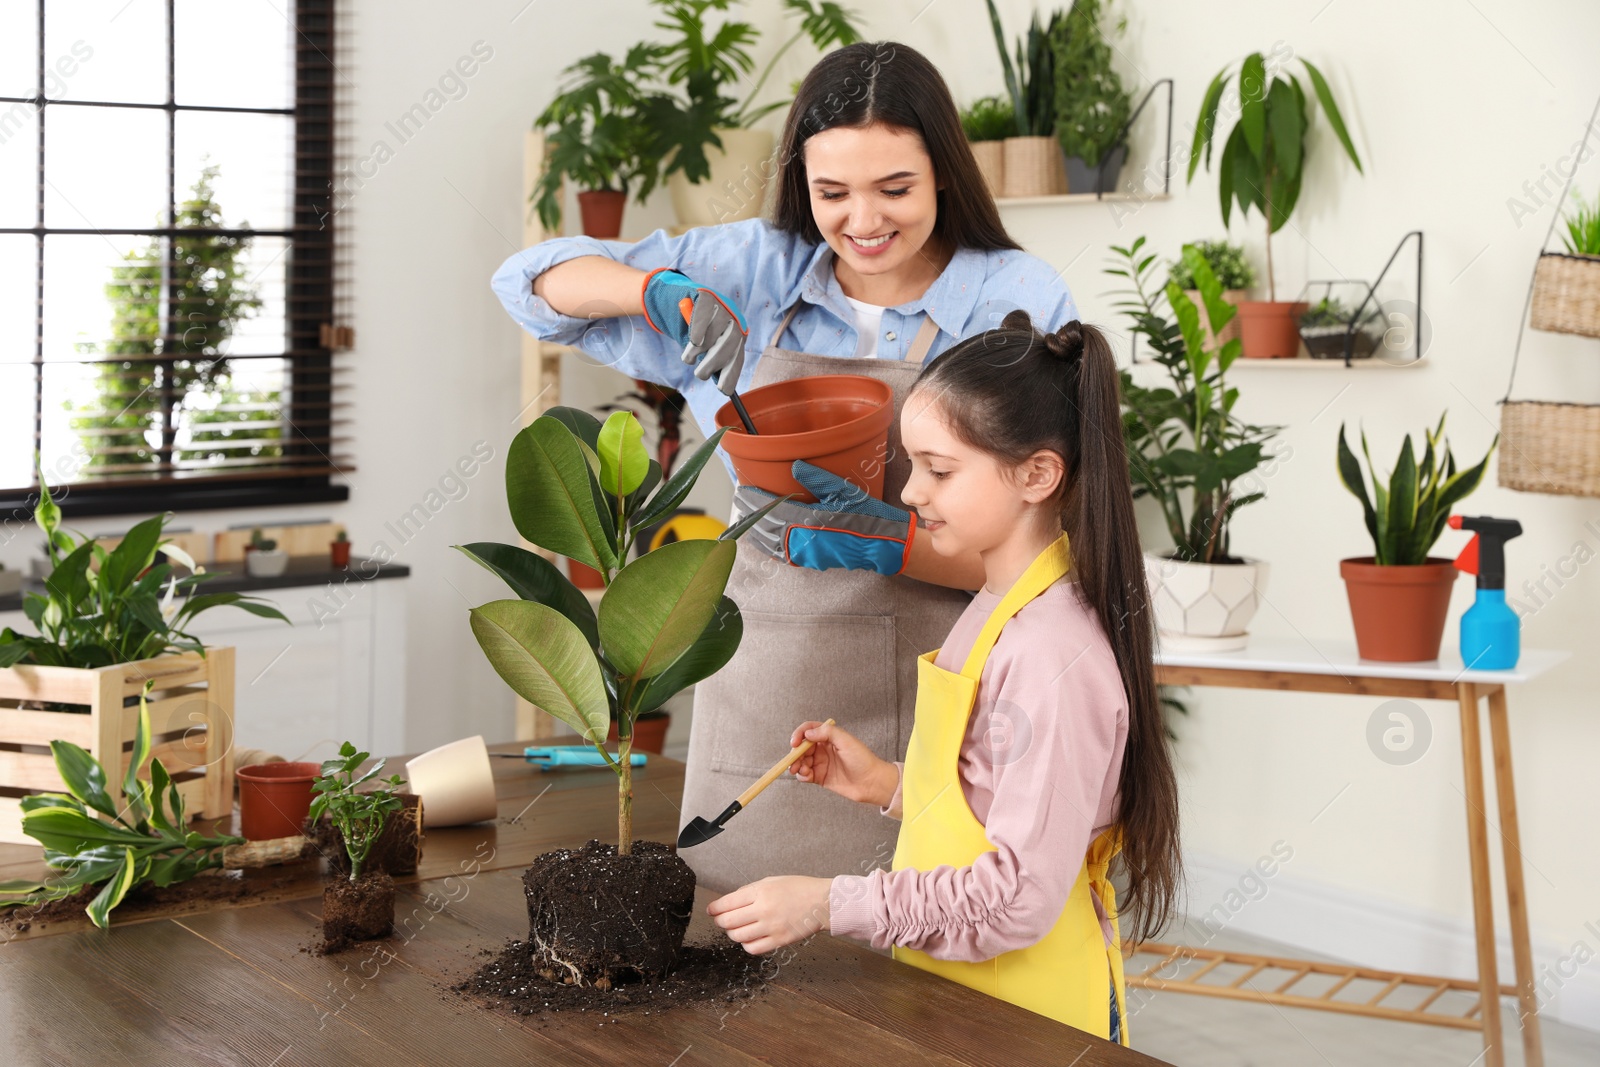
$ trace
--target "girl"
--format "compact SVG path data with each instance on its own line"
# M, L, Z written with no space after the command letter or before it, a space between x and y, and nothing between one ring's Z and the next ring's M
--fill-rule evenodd
M494 288L515 320L540 339L574 345L623 373L680 389L705 433L727 393L812 375L847 374L875 377L892 387L897 411L922 367L962 338L992 328L1018 308L1054 325L1077 317L1068 289L1053 266L1023 252L1006 231L962 133L956 107L940 74L925 57L900 43L854 44L825 55L805 78L790 112L777 157L773 217L694 229L674 238L660 230L635 244L566 236L510 256L494 277ZM907 511L873 500L826 515L827 551L789 551L788 532L816 514L800 503L783 504L740 541L727 592L743 612L743 639L730 663L696 687L682 808L683 820L722 809L783 755L783 732L821 706L883 761L903 759L912 728L917 655L939 644L985 577L975 553L933 551ZM683 853L701 883L720 893L773 873L863 873L888 863L895 846L894 824L785 777L711 842ZM897 505L911 467L893 427L885 456L884 499ZM788 838L795 824L813 828L803 839Z
M960 343L920 376L901 415L901 434L914 466L901 498L916 510L935 552L978 554L986 580L940 650L921 656L914 730L904 764L883 761L843 728L806 721L789 739L816 744L790 768L794 776L902 819L892 870L830 878L770 877L718 898L708 906L715 922L752 953L765 953L822 929L868 942L906 962L1082 1029L1127 1044L1118 909L1107 866L1120 850L1140 941L1165 925L1180 878L1176 787L1155 687L1147 593L1121 430L1118 372L1105 337L1075 320L1043 337L1020 311L992 330ZM787 837L802 840L809 828L790 827Z

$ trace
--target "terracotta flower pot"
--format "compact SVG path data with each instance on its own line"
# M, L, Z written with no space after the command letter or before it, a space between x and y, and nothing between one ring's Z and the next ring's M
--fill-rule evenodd
M1299 318L1309 306L1304 302L1241 301L1237 304L1243 355L1248 358L1296 358L1300 344L1298 329Z
M268 840L299 834L313 797L312 784L321 772L320 764L312 762L278 762L242 767L236 772L239 783L240 803L240 833L249 840Z
M730 428L720 446L730 457L739 481L780 495L793 493L806 503L816 500L792 476L792 462L802 459L850 481L882 500L889 430L894 418L893 391L884 381L860 375L813 375L756 388L740 394L758 434L753 436L745 432L731 402L724 404L715 415L716 426Z
M671 723L671 713L655 717L637 719L634 724L631 750L659 754L663 752L665 740ZM618 739L617 724L613 721L608 734L608 741L615 743Z
M331 566L343 569L349 565L352 543L348 541L332 541L330 545Z
M1459 572L1452 559L1431 557L1419 565L1376 565L1372 556L1340 560L1340 569L1346 585L1360 658L1389 662L1417 662L1437 659L1448 612L1451 591Z
M601 239L615 239L620 236L622 219L626 201L626 192L606 190L585 191L577 194L583 231L586 236Z

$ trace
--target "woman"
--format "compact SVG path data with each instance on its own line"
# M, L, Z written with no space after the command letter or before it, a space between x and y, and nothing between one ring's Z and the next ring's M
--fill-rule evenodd
M578 346L624 373L678 388L708 434L727 393L814 374L870 375L892 386L897 414L888 443L883 501L851 499L808 471L822 509L783 504L741 541L728 593L744 614L744 640L730 664L696 689L681 822L716 814L789 750L789 735L798 721L832 717L884 760L903 760L913 721L918 656L939 646L985 576L978 556L940 557L898 504L910 469L899 438L899 409L923 365L962 338L997 327L1008 312L1022 310L1047 331L1078 317L1072 298L1055 269L1021 250L1005 231L966 143L951 94L931 62L903 44L849 45L825 56L807 76L791 109L780 150L774 217L696 229L672 239L661 230L634 244L577 237L551 240L512 256L496 273L493 286L514 319L541 339ZM899 825L873 811L839 810L823 792L784 776L708 843L683 852L702 884L720 893L773 874L865 874L891 861ZM740 487L735 511L750 511L766 494Z

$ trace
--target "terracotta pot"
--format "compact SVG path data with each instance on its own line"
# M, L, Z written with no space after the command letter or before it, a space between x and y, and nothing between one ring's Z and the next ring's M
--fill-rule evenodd
M889 429L894 418L893 391L886 382L859 375L816 375L762 386L740 395L759 434L753 436L745 432L731 402L724 404L715 415L716 426L731 428L721 441L721 448L729 454L740 483L781 495L793 493L804 502L816 501L792 476L792 462L802 459L850 481L882 500Z
M968 143L991 197L998 198L1004 194L1004 148L1003 141L996 140Z
M312 784L321 772L321 764L312 762L277 762L240 768L236 773L239 785L241 835L250 840L270 840L300 833L313 797Z
M1417 662L1437 659L1448 612L1451 593L1459 572L1452 559L1432 557L1420 565L1376 565L1372 556L1340 560L1340 572L1345 581L1360 658L1388 662Z
M1146 552L1144 558L1154 615L1164 649L1175 651L1212 652L1234 651L1245 648L1248 640L1247 626L1258 608L1270 571L1267 562L1249 559L1233 564L1211 564L1181 561Z
M621 191L599 190L577 193L584 235L599 239L615 239L620 236L622 219L626 201L626 193Z
M1297 322L1308 306L1305 302L1239 301L1238 306L1243 355L1248 358L1294 358L1298 355L1300 344Z
M681 170L668 177L667 184L678 223L687 228L731 222L757 217L761 213L771 181L779 168L774 154L775 136L770 130L717 127L713 129L722 143L722 149L708 143L703 150L711 172L705 181L691 183Z
M632 738L632 750L659 754L663 752L665 740L670 726L671 714L635 720ZM615 743L618 739L617 724L613 721L608 734L608 741Z
M604 578L600 571L588 565L569 558L567 562L568 577L574 586L580 589L601 589L605 587Z
M352 541L332 541L330 545L330 551L331 563L333 567L342 568L348 567L350 559Z

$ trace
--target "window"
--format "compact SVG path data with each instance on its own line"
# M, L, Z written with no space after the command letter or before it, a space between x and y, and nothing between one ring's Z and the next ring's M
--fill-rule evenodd
M35 451L64 512L81 515L339 500L349 493L332 479L352 468L339 452L343 403L333 350L336 277L332 191L336 78L332 0L10 0L0 10L0 513L14 520L29 515L36 495Z

